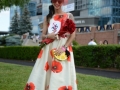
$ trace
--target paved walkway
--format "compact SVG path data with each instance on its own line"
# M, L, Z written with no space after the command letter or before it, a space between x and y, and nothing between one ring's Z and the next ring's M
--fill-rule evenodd
M106 77L116 79L120 79L120 71L112 71L108 70L110 71L104 70L102 70L98 69L100 70L96 69L92 69L86 68L76 67L76 72L78 73L90 75L93 75ZM33 66L35 62L22 61L16 60L10 60L4 59L0 59L0 62L10 63L15 64L24 65L29 66Z

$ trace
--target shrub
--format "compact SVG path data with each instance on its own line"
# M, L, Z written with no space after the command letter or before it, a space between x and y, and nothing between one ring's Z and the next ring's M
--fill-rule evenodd
M117 69L120 69L120 56L117 56L115 60L115 64Z
M80 46L80 44L74 40L73 43L72 41L73 46Z

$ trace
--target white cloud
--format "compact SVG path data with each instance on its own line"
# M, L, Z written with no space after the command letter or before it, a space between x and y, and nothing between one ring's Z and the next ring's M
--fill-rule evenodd
M3 9L0 13L0 31L8 31L9 30L10 20L10 11L8 10L4 11Z

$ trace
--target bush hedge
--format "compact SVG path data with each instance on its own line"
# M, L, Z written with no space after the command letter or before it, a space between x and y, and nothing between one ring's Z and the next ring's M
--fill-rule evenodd
M97 67L98 69L98 67L103 68L120 68L120 61L119 63L120 59L120 46L116 45L111 45L103 46L105 45L100 45L98 46L85 46L73 47L74 56L75 60L75 64L78 66L91 67L95 67L93 68Z
M32 47L29 47L25 46L27 47L17 46L11 46L9 47L1 47L0 50L0 58L9 59L22 60L34 61L36 58L40 50L40 47L34 47L36 46Z
M78 46L73 46L74 57L75 61L75 65L78 66L90 67L99 68L97 67L104 68L116 68L120 69L120 46L118 45L108 45L104 46L106 45L89 46L80 46L76 45ZM0 50L0 58L8 59L23 60L27 60L31 61L31 60L35 61L39 53L41 48L37 46L31 47L25 47L17 46L15 47L1 47Z

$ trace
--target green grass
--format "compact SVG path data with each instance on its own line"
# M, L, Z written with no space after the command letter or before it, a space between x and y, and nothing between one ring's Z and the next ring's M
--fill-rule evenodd
M27 81L29 76L32 69L33 68L29 66L25 66L12 64L1 63L0 61L0 90L23 90L25 85ZM78 74L77 72L78 86L78 90L120 90L120 79L113 79L97 76L90 75Z

